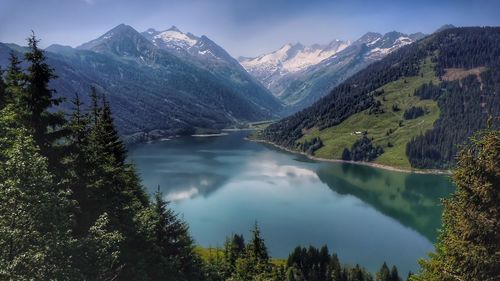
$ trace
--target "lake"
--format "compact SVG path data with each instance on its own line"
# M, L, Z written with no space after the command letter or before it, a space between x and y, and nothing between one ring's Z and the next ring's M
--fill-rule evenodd
M389 171L361 165L312 161L303 156L281 151L269 145L244 140L248 132L241 131L218 137L183 137L139 145L130 150L130 158L136 165L146 188L152 193L160 186L165 199L171 201L171 207L189 223L191 235L202 246L223 246L226 237L234 233L243 233L247 239L254 224L258 222L270 253L272 257L285 258L297 245L308 246L320 246L327 244L330 250L337 253L342 263L362 265L372 272L378 270L384 261L397 265L401 275L405 277L409 270L415 272L418 268L417 260L432 250L441 222L440 218L442 210L439 199L449 195L454 190L448 176L415 174Z

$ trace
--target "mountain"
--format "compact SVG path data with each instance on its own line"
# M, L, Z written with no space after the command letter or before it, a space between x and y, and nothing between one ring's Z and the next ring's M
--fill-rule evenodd
M331 92L309 107L270 126L259 134L262 139L287 148L325 158L370 162L406 169L422 168L443 169L454 165L458 146L466 142L471 135L487 126L500 127L500 54L497 47L500 43L500 27L470 27L445 29L416 42L400 48L355 74L336 87ZM368 40L372 42L376 35L370 33Z
M378 33L368 32L353 43L336 40L326 45L315 45L308 47L298 44L294 45L288 44L274 52L254 58L239 58L240 63L272 92L288 106L286 112L293 113L310 105L326 94L337 85L355 73L373 62L381 59L390 53L405 45L410 44L424 37L422 33L408 35L394 31L383 35Z
M153 63L155 55L159 52L152 44L132 27L124 24L120 24L100 37L77 47L78 50L87 50L103 54L115 55L117 57L130 59Z
M258 106L264 110L281 108L281 103L274 97L269 90L264 87L243 68L239 63L220 46L205 36L198 37L190 33L184 33L173 25L171 28L163 31L157 31L151 28L141 33L142 35L157 47L161 49L177 55L206 70L225 82L226 86L234 89Z
M326 45L320 45L316 44L308 47L299 43L295 44L287 44L283 46L278 50L255 58L242 58L238 59L245 69L260 81L278 97L280 97L284 89L289 77L319 63L324 60L333 56L347 47L350 43L336 40Z
M96 87L99 93L105 94L110 101L119 133L131 139L141 139L153 136L167 136L207 131L215 131L228 127L232 127L245 122L271 119L276 118L276 112L280 111L281 105L269 92L251 78L234 82L236 75L224 77L206 67L202 67L201 63L158 47L130 26L121 24L96 39L75 48L58 45L49 46L46 50L47 60L60 78L54 80L52 85L57 91L58 95L66 98L63 108L71 109L70 101L77 92L88 103L88 94L91 86ZM4 66L8 63L7 59L11 50L21 57L25 49L19 46L0 43L0 64Z

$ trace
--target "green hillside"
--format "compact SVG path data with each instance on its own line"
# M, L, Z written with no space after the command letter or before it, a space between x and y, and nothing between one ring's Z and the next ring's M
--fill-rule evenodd
M456 155L460 146L466 143L471 136L487 127L500 128L500 98L498 94L500 85L500 28L493 27L449 28L434 34L398 50L354 75L332 90L330 94L322 98L310 107L270 125L259 134L260 138L291 150L298 151L324 158L371 162L400 168L431 169L448 169L456 165Z
M383 113L374 114L368 109L352 115L337 126L330 127L321 131L316 128L307 131L297 143L304 143L318 137L322 140L324 146L314 152L315 156L323 158L341 159L343 148L350 149L354 142L363 136L357 132L367 132L367 136L373 139L373 143L382 147L385 151L374 162L381 164L405 168L411 167L405 152L406 144L413 138L432 128L434 123L439 118L439 109L435 100L423 100L413 95L416 89L431 81L435 84L439 84L439 78L435 75L434 66L429 57L421 63L421 74L416 76L401 78L378 89L379 91L383 89L383 94L374 98L380 102ZM404 111L412 107L420 107L425 108L426 112L423 116L410 120L403 120ZM397 105L399 112L392 109L393 105ZM388 146L389 142L392 146Z

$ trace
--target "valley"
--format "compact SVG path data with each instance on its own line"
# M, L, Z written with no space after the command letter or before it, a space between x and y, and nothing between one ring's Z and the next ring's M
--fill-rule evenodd
M383 281L494 281L499 280L500 174L500 4L489 1L447 1L325 1L249 0L191 1L129 0L23 1L5 0L0 11L0 246L0 280L17 281ZM447 22L473 26L455 27Z

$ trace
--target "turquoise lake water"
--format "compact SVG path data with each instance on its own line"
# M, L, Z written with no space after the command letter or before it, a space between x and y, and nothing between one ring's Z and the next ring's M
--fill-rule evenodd
M226 236L239 232L249 238L249 231L257 220L272 257L286 258L297 245L307 246L320 246L327 244L330 250L337 253L342 263L359 264L371 271L377 271L384 261L391 265L396 264L402 276L418 269L417 260L432 250L441 222L441 211L440 199L447 196L454 190L448 176L413 174L389 171L360 165L311 161L303 156L282 151L267 145L248 141L244 139L248 132L235 132L224 136L212 137L184 137L138 145L129 151L130 158L137 166L145 187L152 193L160 186L166 200L171 201L171 207L189 223L191 233L197 243L203 246L222 246Z

